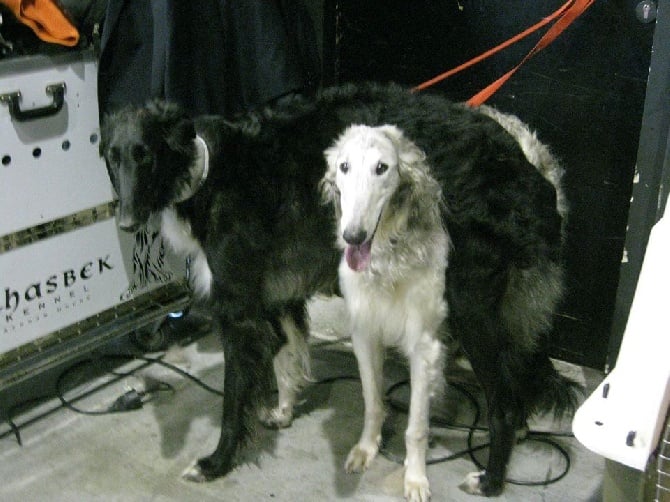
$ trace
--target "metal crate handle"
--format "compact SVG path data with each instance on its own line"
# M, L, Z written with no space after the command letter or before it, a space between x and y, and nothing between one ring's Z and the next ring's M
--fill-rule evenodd
M10 114L14 120L21 122L48 117L56 114L62 109L64 102L64 96L66 88L65 81L53 84L47 85L45 90L47 94L52 96L52 103L43 107L34 108L25 110L21 110L20 105L21 95L20 91L13 92L0 95L0 101L8 104Z

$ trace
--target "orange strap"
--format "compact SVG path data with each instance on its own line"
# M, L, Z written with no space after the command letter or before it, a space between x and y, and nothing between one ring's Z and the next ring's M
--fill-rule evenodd
M592 4L595 0L569 0L549 16L508 40L472 59L413 88L412 91L419 91L427 88L467 68L482 61L519 41L555 20L555 24L551 26L529 53L511 70L469 99L466 103L472 106L477 106L483 103L491 96L528 60L551 43L578 17Z
M56 3L52 0L0 0L0 2L8 7L19 21L31 28L40 39L47 42L54 43L70 47L76 46L79 40L79 33L77 29L67 18Z

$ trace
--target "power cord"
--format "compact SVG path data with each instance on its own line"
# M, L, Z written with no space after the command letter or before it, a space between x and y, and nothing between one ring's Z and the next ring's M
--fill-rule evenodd
M135 389L131 389L119 397L114 402L107 410L109 412L122 412L140 409L143 407L143 403L142 399L145 393L139 392Z
M159 382L156 388L145 391L130 389L118 397L108 408L101 410L87 410L77 407L74 402L120 379L133 374L139 370L152 364L157 364L174 372L191 381L205 390L223 398L223 392L210 386L197 377L173 364L166 362L161 357L150 357L134 354L104 354L94 358L85 360L69 367L58 376L56 383L56 395L32 399L10 409L3 418L11 429L0 435L0 439L13 432L19 445L22 445L20 430L12 418L16 410L44 400L56 397L60 400L61 406L77 413L91 416L133 411L140 409L157 393L163 391L175 392L174 387L165 382ZM65 399L64 382L68 375L85 364L90 364L103 359L118 361L141 361L143 364L127 372L119 373L109 370L116 378L72 399ZM478 425L482 413L476 398L464 386L457 382L450 382L451 386L462 394L471 405L473 412L472 424L463 424L451 423L438 417L430 417L430 427L438 427L467 432L467 448L446 456L426 459L427 466L450 461L468 455L478 469L483 470L483 465L475 457L474 453L489 447L489 443L473 446L473 440L475 432L487 432L488 428ZM507 483L525 486L541 486L556 483L567 475L571 467L570 455L565 449L549 437L574 437L569 433L530 431L525 439L544 443L555 449L565 460L565 469L550 480L524 481L506 478ZM385 393L385 400L391 410L400 413L407 413L407 406L398 402L392 395L399 387L410 385L409 380L402 380L390 386ZM322 379L313 383L318 385L331 384L340 381L361 381L358 376L342 375ZM382 444L379 452L389 460L403 465L404 460L391 452Z
M65 408L77 413L92 416L131 411L142 408L144 404L153 399L157 393L165 391L175 392L173 386L165 382L156 382L156 387L143 391L130 389L116 399L108 408L101 410L88 410L78 407L74 403L152 364L159 364L194 381L211 392L222 394L176 366L164 361L160 357L147 357L134 354L105 354L80 361L70 366L60 373L56 380L55 393L47 394L26 400L15 405L3 412L1 418L8 426L10 430L0 433L0 439L13 434L18 444L22 446L21 428L25 427L61 409ZM92 365L105 359L127 361L138 360L143 364L127 372L109 371L114 377L71 399L65 399L64 382L70 374L86 365ZM20 427L13 419L20 412L55 398L59 399L60 404L38 414L25 422Z
M481 416L481 410L477 398L458 382L449 381L449 385L463 395L469 403L473 411L473 419L471 424L455 424L437 417L431 417L429 426L463 431L467 431L467 448L446 456L435 458L430 458L426 460L427 465L432 465L456 459L468 455L479 471L485 469L481 462L475 457L474 453L489 447L490 443L474 446L473 441L475 432L488 432L488 427L478 426ZM575 437L570 433L560 433L529 430L524 440L544 443L557 451L564 460L565 467L559 474L549 479L534 481L529 481L506 478L507 483L523 486L543 486L555 483L562 479L569 473L571 466L571 459L567 450L549 437ZM407 413L407 406L400 403L392 398L392 394L400 387L410 385L409 380L403 380L392 385L386 392L385 399L390 409L402 413ZM403 464L404 460L390 452L383 443L380 448L380 453L393 462Z

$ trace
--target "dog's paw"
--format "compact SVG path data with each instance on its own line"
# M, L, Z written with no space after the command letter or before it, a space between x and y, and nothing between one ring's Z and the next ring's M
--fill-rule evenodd
M345 469L347 473L365 472L377 454L378 450L378 446L366 447L359 443L354 446L349 453L345 465Z
M429 482L426 476L407 476L406 474L404 482L404 493L405 499L409 502L429 502L431 495L429 487Z
M259 420L266 428L273 429L287 428L292 424L293 418L293 414L291 410L287 408L277 407L273 408L263 407L259 411Z
M234 466L232 462L228 461L217 461L218 457L213 455L201 458L197 460L182 472L182 478L187 481L201 483L213 480L227 474Z
M485 471L481 471L477 472L473 472L468 474L459 486L460 489L469 494L489 497L499 495L502 491L503 487L503 483L493 483L488 478Z
M202 483L208 481L208 479L201 469L198 461L196 461L185 469L182 473L182 478L187 481L191 482Z

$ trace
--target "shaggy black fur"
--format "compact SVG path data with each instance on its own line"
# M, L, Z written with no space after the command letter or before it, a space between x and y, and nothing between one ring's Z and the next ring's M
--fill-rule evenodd
M193 139L196 131L206 140L212 153L210 177L192 198L174 205L204 250L213 275L211 307L224 325L222 338L225 357L225 391L221 436L216 450L196 465L203 479L221 476L233 468L236 451L248 436L257 402L271 386L272 357L285 341L276 317L287 313L296 316L298 326L306 326L304 303L316 291L333 291L340 255L335 246L335 223L331 208L320 203L318 184L326 168L322 153L345 127L355 122L370 125L395 124L424 151L445 196L445 223L453 242L447 275L450 333L459 339L488 398L491 446L486 474L480 478L480 491L486 495L500 494L516 428L522 427L530 413L554 409L561 413L574 405L573 384L557 374L543 349L543 341L550 331L552 312L561 295L561 219L557 212L555 190L527 160L515 140L494 121L477 111L428 93L413 94L398 86L369 84L326 89L315 101L298 98L231 123L215 116L192 120L172 106L154 102L141 110L124 110L105 119L102 150L118 193L124 177L133 177L131 192L120 197L128 199L134 225L145 223L149 215L170 206L184 183L195 154Z

